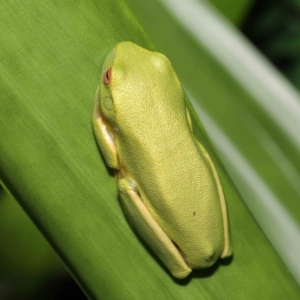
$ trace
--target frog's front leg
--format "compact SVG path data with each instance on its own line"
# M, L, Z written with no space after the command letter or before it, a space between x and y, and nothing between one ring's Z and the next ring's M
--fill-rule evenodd
M134 181L126 177L118 180L118 187L122 206L126 216L129 221L144 240L151 248L171 272L174 277L180 278L184 278L191 272L191 268L186 263L176 247L172 241L154 219L148 210L143 201Z
M97 87L95 98L95 102L93 116L93 126L95 137L107 164L110 168L119 169L119 164L116 144L113 130L109 124L105 122L105 119L102 114L100 110L99 103L99 86Z

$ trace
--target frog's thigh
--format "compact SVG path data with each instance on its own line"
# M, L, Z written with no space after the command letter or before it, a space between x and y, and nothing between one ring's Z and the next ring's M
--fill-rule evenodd
M227 211L225 198L222 186L216 169L208 153L202 145L195 139L197 145L199 149L204 155L206 157L209 164L212 170L217 185L220 202L222 213L223 218L224 238L224 248L220 258L223 258L228 257L232 255L232 251L231 240L229 230L229 224Z
M101 114L98 102L99 96L99 86L96 92L94 109L93 116L93 128L96 140L100 148L102 154L108 166L112 168L118 169L119 167L118 159L117 150L114 138L109 131L109 127L104 123L103 118Z
M150 214L139 194L135 191L127 178L124 178L118 181L118 186L122 204L125 213L128 219L136 230L147 243L175 277L180 278L185 277L192 271L186 263L173 243Z

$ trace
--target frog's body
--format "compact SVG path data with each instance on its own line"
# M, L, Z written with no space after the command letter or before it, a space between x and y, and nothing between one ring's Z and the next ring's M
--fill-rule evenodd
M220 181L214 165L205 149L194 138L189 114L186 108L183 91L168 59L160 53L151 52L129 42L122 42L111 52L104 63L104 83L98 88L94 115L94 131L101 150L109 166L118 170L117 179L123 207L128 219L170 270L174 276L179 278L186 277L192 269L209 267L219 258L231 255L231 250L225 199ZM110 73L105 73L108 68Z

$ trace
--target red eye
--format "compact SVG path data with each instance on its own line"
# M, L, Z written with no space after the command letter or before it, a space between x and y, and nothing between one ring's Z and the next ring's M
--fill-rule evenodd
M110 84L111 76L112 69L110 67L103 75L103 81L105 85L109 85Z

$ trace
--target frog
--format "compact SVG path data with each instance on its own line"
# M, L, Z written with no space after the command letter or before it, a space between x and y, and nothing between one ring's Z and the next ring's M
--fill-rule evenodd
M148 50L129 41L124 41L117 44L107 56L103 64L100 83L96 91L93 115L93 129L96 142L108 167L114 170L121 205L128 221L135 231L175 278L184 279L195 269L209 268L221 258L226 258L232 256L232 247L226 201L222 185L216 168L206 148L194 137L192 120L186 102L186 96L170 61L164 54Z

